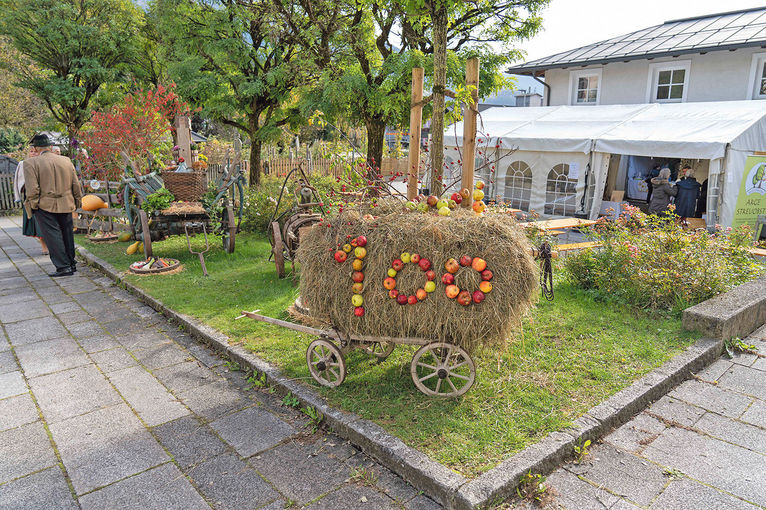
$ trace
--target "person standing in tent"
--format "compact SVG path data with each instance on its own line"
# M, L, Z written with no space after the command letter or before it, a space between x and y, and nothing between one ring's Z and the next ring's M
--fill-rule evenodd
M677 193L675 201L676 208L675 213L682 218L694 217L701 186L699 182L694 178L693 171L689 165L685 165L681 171L681 179L676 182Z
M648 189L647 194L646 200L650 205L653 191L652 179L658 177L660 169L660 165L656 165L650 170L649 174L645 180Z
M660 170L658 177L651 179L653 191L648 213L657 215L662 214L666 214L672 197L676 196L678 190L674 185L669 182L670 174L670 169L666 167Z
M22 233L24 236L37 238L40 242L42 255L48 255L48 249L41 232L37 225L35 218L31 215L27 215L26 209L22 207ZM24 160L18 163L15 171L13 187L14 191L14 198L16 202L24 202L26 198L26 190L24 176ZM37 149L30 146L28 159L37 156Z

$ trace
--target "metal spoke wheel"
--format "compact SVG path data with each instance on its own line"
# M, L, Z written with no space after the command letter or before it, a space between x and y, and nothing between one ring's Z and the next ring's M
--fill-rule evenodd
M381 361L385 360L393 351L395 347L395 344L391 342L375 342L371 343L365 343L363 349L367 353L372 355L376 357Z
M345 360L341 351L335 344L330 341L323 338L318 338L311 343L308 348L306 354L306 359L309 370L313 378L321 385L328 387L337 387L343 382L346 376L346 367Z
M420 348L413 357L411 364L411 376L417 389L429 396L454 397L462 395L468 391L474 383L476 371L474 363L466 351L457 345L441 342L433 342Z
M233 206L227 201L226 206L222 213L221 224L221 229L223 248L227 253L233 253L235 249L235 241L237 230L237 228L234 216Z
M272 251L277 272L279 278L284 278L285 274L284 244L282 238L280 226L278 222L272 222L271 227Z

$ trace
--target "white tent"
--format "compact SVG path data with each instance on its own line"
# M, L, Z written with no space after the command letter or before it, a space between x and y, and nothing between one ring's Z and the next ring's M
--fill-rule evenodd
M766 151L766 101L730 101L721 102L590 106L565 106L530 108L492 108L482 113L479 123L479 143L477 167L486 166L478 177L494 181L490 189L490 197L499 196L526 210L534 210L549 216L580 213L595 219L598 215L607 179L619 173L624 177L629 156L688 159L699 162L698 180L708 179L707 223L731 224L746 157L757 151ZM448 128L445 138L447 151L445 161L454 163L452 172L459 176L459 161L462 142L462 123Z

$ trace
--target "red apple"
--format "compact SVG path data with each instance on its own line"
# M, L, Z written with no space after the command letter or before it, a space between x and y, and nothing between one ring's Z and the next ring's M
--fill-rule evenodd
M347 259L348 255L345 251L339 250L335 252L334 257L336 261L336 262L341 263L345 262Z
M456 192L451 195L450 199L455 201L457 203L455 204L460 204L462 202L463 198L463 196L459 193Z
M462 290L457 297L457 302L462 305L466 306L470 305L472 300L470 292L466 290Z
M396 270L397 271L401 271L404 266L404 263L399 259L395 259L392 263L392 268Z
M404 305L408 303L408 297L404 294L399 294L396 299L397 299L397 303L401 305Z
M352 278L355 283L360 283L364 281L364 273L360 271L356 271L352 273Z
M367 240L366 236L362 235L361 235L356 238L357 244L357 246L362 247L366 246L367 242Z
M460 257L460 265L466 267L471 265L473 260L473 258L469 256L465 255L464 255Z
M453 258L451 258L446 261L445 265L445 269L450 273L454 274L458 271L460 267L458 261Z
M481 272L481 274L482 280L487 281L488 281L492 280L493 276L492 270L486 269Z
M431 267L431 263L429 259L425 258L420 258L418 264L421 269L421 270L426 271L430 269Z
M472 261L472 265L473 269L480 273L484 271L486 269L487 265L486 261L483 259L479 257L475 257Z
M458 296L460 292L460 289L455 285L448 285L445 290L445 294L446 294L448 298L452 299Z
M436 275L436 273L431 269L429 269L425 274L428 281L431 281L435 279Z
M395 289L393 289L389 291L389 297L393 299L396 299L399 294L399 291Z
M438 202L439 198L433 195L431 195L427 198L426 203L431 207L435 207Z
M352 292L355 294L359 294L363 291L364 287L363 283L354 283L352 286Z
M358 244L357 238L353 238L350 242L351 246L355 248L356 246L357 248Z
M454 279L455 281L454 275L450 273L445 273L442 277L441 279L442 283L446 285L450 285L454 284Z
M355 316L360 317L364 316L365 311L364 307L355 307L354 312Z
M394 289L396 285L396 281L394 278L388 277L386 278L385 278L383 283L384 287L388 290L390 290Z
M415 253L410 256L410 261L414 264L418 264L421 259L421 257L419 254Z
M481 303L485 298L485 294L481 290L477 290L475 291L474 291L472 296L473 302L477 303Z
M410 295L407 300L408 304L412 305L417 303L418 301L418 299L416 295Z
M463 199L468 199L471 194L471 192L469 189L465 188L463 188L460 192L461 195Z
M425 300L427 296L427 292L423 288L419 288L416 292L416 294L417 300L421 301Z

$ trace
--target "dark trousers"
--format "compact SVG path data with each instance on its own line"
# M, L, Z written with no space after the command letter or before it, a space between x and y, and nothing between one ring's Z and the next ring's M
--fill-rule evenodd
M52 213L38 209L34 211L34 217L37 222L38 227L48 247L50 258L57 271L68 271L71 267L75 265L75 255L73 231L73 222L71 213Z

